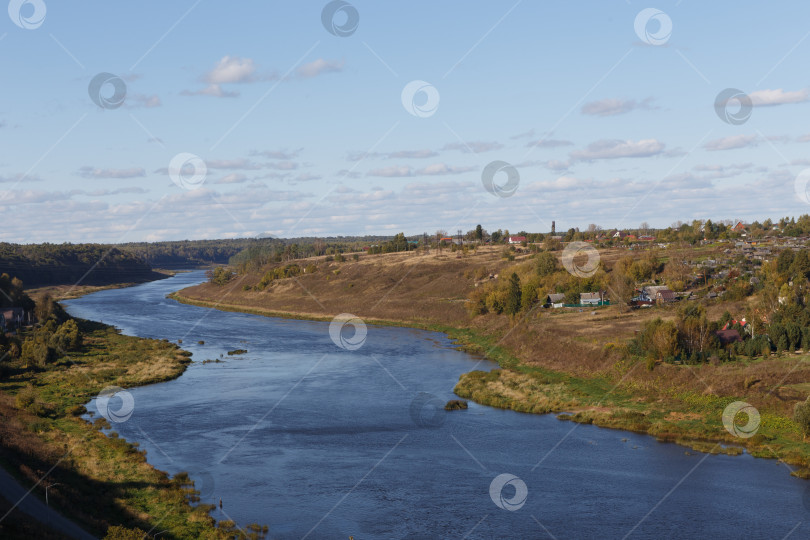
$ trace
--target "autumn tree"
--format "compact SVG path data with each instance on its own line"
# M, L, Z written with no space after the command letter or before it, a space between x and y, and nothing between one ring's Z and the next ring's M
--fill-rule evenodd
M681 306L678 312L678 328L680 343L684 350L689 354L698 353L702 353L711 349L716 345L712 326L709 321L706 314L706 310L704 306L696 303L689 303Z
M549 252L542 252L537 255L535 265L537 275L543 277L553 274L558 268L558 264L557 257L553 254Z
M618 304L623 311L632 299L635 291L635 281L628 275L623 267L617 265L610 273L610 279L608 287L611 303Z
M513 272L511 275L507 284L505 301L504 304L504 312L511 315L518 313L521 308L521 297L522 293L520 280L517 274Z

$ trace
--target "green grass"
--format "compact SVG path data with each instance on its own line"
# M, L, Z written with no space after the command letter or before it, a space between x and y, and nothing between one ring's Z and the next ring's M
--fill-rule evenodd
M734 396L718 396L666 390L653 394L629 381L618 385L625 373L642 360L628 359L619 361L614 367L610 377L598 373L591 377L579 377L541 367L525 365L507 348L499 345L499 337L470 329L411 321L365 320L369 324L418 328L444 333L456 342L458 349L496 362L502 368L489 373L478 371L463 374L454 389L458 396L486 405L523 412L540 414L570 411L562 419L649 434L662 441L675 442L701 452L739 454L744 447L753 456L778 459L801 468L793 474L810 476L810 446L803 439L797 425L791 418L765 410L760 411L762 421L756 435L745 440L727 433L722 423L722 411L728 403L745 400ZM235 306L220 307L208 302L191 300L176 294L171 296L182 302L227 310L298 319L332 320L330 317L312 317L291 313L278 313ZM767 361L760 357L743 362L752 363ZM807 389L810 394L810 383L803 383Z
M106 386L130 387L173 379L182 374L189 362L188 354L166 341L143 339L121 335L112 328L101 324L81 321L86 345L82 351L38 371L24 371L13 365L10 373L0 380L0 395L13 396L29 385L33 386L39 400L47 405L50 412L40 417L13 408L13 399L4 397L1 406L3 445L0 449L0 459L5 467L26 485L31 485L53 466L47 481L62 484L51 491L51 504L74 519L91 533L103 536L112 525L152 532L165 531L160 538L232 538L240 535L227 528L217 528L208 507L190 505L193 487L179 484L147 463L144 450L115 436L105 436L98 429L108 423L103 420L94 424L75 416L75 412Z

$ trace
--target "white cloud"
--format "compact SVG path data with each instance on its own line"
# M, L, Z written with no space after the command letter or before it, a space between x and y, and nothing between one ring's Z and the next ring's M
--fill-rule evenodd
M342 178L346 178L357 179L363 176L361 172L355 171L347 169L342 169L337 172L335 176Z
M247 181L248 177L241 173L231 173L219 179L214 182L216 184L230 184L243 183Z
M523 138L529 138L533 137L535 133L535 129L533 129L528 130L528 131L511 136L510 137L511 140L515 140Z
M757 144L757 135L736 135L721 138L710 141L705 144L704 148L709 151L717 151L735 149L756 146Z
M108 196L122 194L145 194L149 191L141 187L134 186L132 187L125 187L112 190L106 189L99 189L90 191L80 190L75 190L71 192L71 195L84 195L93 197Z
M409 166L391 166L369 170L366 174L367 176L388 177L408 177L413 176L413 169Z
M249 83L264 79L275 78L275 76L261 77L257 76L257 69L252 59L226 55L216 63L214 67L202 76L201 80L208 84L205 88L195 91L183 90L180 95L189 96L195 96L200 95L218 97L235 97L240 94L235 91L227 91L222 88L222 84L236 84Z
M269 163L264 166L270 169L278 170L282 170L286 171L298 169L300 165L296 162L288 161L279 161L281 162Z
M304 182L309 181L318 180L322 178L322 176L314 174L308 173L301 173L291 179L294 182Z
M345 63L344 61L331 61L320 58L309 63L300 66L296 71L297 76L300 78L311 78L326 73L339 72L343 70Z
M723 165L715 164L700 164L693 167L692 170L697 172L706 173L699 178L713 179L728 178L738 176L747 171L756 170L755 166L750 162L748 163Z
M129 97L128 98L127 102L131 104L131 106L138 107L151 108L158 107L162 105L160 98L156 95L150 95L136 94Z
M254 61L248 58L242 58L234 56L224 56L215 66L215 67L204 76L204 81L216 85L222 84L251 82L255 80L256 69Z
M570 167L570 162L566 161L556 160L550 160L545 163L546 167L552 170L562 170L566 169Z
M237 158L239 159L222 160L224 159L214 160L209 160L205 162L208 169L233 170L257 170L262 168L262 165L253 162L244 158Z
M587 103L581 108L581 113L586 115L603 116L612 116L629 113L634 110L648 110L653 109L652 104L653 98L649 98L639 101L632 99L608 98Z
M133 167L124 169L104 168L97 168L86 166L79 169L78 174L84 178L97 179L101 178L114 179L120 179L140 177L146 176L145 169L138 167Z
M10 206L23 204L44 203L68 200L72 194L65 192L55 192L36 190L8 190L6 191L0 191L0 208Z
M427 149L421 150L404 150L387 153L386 158L391 159L424 159L439 156L438 152Z
M304 148L300 148L290 151L285 149L277 150L273 150L255 151L251 152L251 155L264 157L272 159L292 160L292 159L296 158L303 149Z
M531 141L526 144L527 147L552 148L556 148L564 146L570 146L574 144L573 142L567 140L549 139L540 139L535 141Z
M665 145L656 139L646 139L637 141L628 140L626 141L618 140L601 140L590 144L586 149L572 152L570 156L573 160L582 161L587 161L605 159L632 158L655 156L663 152Z
M475 170L476 166L451 166L444 163L436 163L416 170L409 166L393 166L374 169L367 172L367 176L387 177L391 178L396 177L429 176L452 175L465 173Z
M781 89L766 89L749 93L753 106L773 106L785 104L791 104L805 102L810 100L810 89L804 89L796 91L785 91Z
M23 181L28 182L37 182L42 181L42 178L36 175L31 174L27 175L23 173L17 173L12 175L0 175L0 183L14 183Z
M459 174L472 171L477 168L473 166L459 166L461 167L450 166L444 163L436 163L425 167L416 171L416 175L444 175Z

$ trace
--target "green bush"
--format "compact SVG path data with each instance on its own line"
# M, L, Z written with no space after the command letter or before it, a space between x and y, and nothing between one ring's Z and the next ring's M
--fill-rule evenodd
M26 410L35 402L37 398L37 394L33 386L29 385L21 389L18 393L15 398L15 404L17 408L21 409Z
M55 358L55 350L49 346L47 341L45 341L45 336L37 336L33 338L29 338L24 341L22 346L21 357L26 363L26 365L33 365L43 367Z
M810 432L810 396L806 401L797 403L794 408L794 419L801 429L804 437L806 437Z

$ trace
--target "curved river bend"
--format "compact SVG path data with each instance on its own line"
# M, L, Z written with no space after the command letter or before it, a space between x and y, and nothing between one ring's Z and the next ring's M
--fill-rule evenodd
M469 410L446 413L431 408L453 398L452 389L462 372L496 367L453 349L442 334L398 328L369 327L366 343L356 351L342 350L331 341L328 323L279 319L187 306L165 298L166 294L203 281L202 271L125 289L106 290L64 303L72 315L113 324L129 335L182 341L196 361L175 381L131 389L136 408L128 422L113 425L117 433L147 450L149 463L171 474L189 470L206 502L224 504L213 512L214 518L269 525L271 538L386 539L423 538L658 538L810 538L810 505L805 482L789 476L786 468L771 460L699 454L645 436L558 421L553 415L535 416L470 404ZM247 354L228 356L226 351L246 348ZM201 363L224 355L222 363Z

